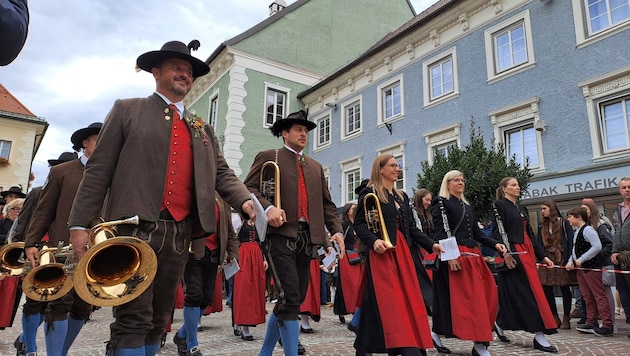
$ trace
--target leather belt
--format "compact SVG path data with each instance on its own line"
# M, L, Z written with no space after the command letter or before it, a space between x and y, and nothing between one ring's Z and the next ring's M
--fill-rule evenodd
M159 217L160 220L175 220L174 218L168 210L169 209L165 209L160 212Z

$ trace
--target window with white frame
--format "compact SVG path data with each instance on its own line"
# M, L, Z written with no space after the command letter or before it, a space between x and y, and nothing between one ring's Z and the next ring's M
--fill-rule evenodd
M626 21L630 20L630 0L584 0L584 4L588 21L588 28L591 35Z
M0 158L7 159L8 161L10 152L11 147L11 143L10 141L0 140Z
M588 80L579 84L585 97L594 161L628 156L630 152L630 64L616 71L608 73L593 79Z
M400 172L398 178L398 179L395 183L396 188L400 189L404 191L405 189L405 176L406 168L404 162L404 145L400 144L392 147L383 149L378 152L378 155L385 154L391 154L396 159L398 164L400 168Z
M530 168L539 167L539 157L535 130L532 123L529 123L524 126L518 127L504 131L504 138L506 154L508 158L514 157L516 162L523 167L527 163Z
M315 149L321 148L324 146L330 145L331 141L331 137L330 116L328 115L323 116L323 117L316 119L317 128L314 130L315 134Z
M355 189L360 185L362 179L361 176L361 164L362 158L356 157L340 163L340 167L342 174L342 193L341 191L342 199L342 205L351 202L356 202L358 197L355 193Z
M378 123L381 124L402 117L404 114L403 85L402 75L400 75L378 86L377 88L379 97L378 104Z
M448 158L448 151L453 147L460 147L461 140L460 139L460 123L454 123L456 124L449 125L427 133L424 136L427 149L427 155L429 164L433 164L435 156L439 153Z
M576 35L578 46L592 42L626 30L630 27L630 0L572 0L575 26L576 26Z
M497 143L502 143L505 149L506 159L510 160L513 156L517 163L523 166L527 164L530 169L535 172L541 172L544 168L544 162L542 151L541 133L544 127L540 118L539 119L538 97L533 98L489 113L494 129L495 139Z
M629 126L630 114L630 97L622 98L600 103L601 123L603 135L604 149L605 153L620 149L626 149L630 148Z
M209 122L212 127L216 130L217 121L218 109L218 95L214 95L210 100L209 113Z
M343 139L347 137L354 136L362 131L361 99L357 99L352 101L348 104L343 105L342 120L341 119L343 137L341 138Z
M485 31L485 37L487 60L488 80L513 74L531 68L535 63L530 16L527 10Z
M287 114L287 102L288 92L277 88L267 87L266 90L266 105L265 126L268 127L274 124L278 120L284 118Z
M457 73L457 67L456 48L454 47L438 55L423 62L423 72L426 80L423 80L423 98L425 106L446 100L455 96L459 93Z
M330 191L330 186L331 188L330 181L330 176L331 168L329 167L323 167L324 178L325 178L328 190Z
M346 194L345 198L346 202L355 201L357 200L357 196L355 190L360 184L361 180L361 176L360 169L354 169L344 173L346 185L345 183L345 187Z
M450 141L443 144L439 145L433 147L433 155L435 156L439 154L443 156L444 157L448 157L449 153L450 150L458 146L456 141Z

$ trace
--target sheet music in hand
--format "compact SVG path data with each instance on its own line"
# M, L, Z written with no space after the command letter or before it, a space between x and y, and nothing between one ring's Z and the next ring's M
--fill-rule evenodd
M255 225L259 240L262 242L265 240L268 223L268 219L265 210L258 199L254 193L249 193L253 203L254 212L256 215L255 221Z

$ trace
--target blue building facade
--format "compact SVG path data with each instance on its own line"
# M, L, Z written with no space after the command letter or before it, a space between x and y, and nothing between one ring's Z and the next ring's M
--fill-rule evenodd
M367 52L298 96L309 110L309 116L319 124L310 138L309 153L326 167L333 199L339 205L355 201L354 188L362 178L367 178L373 158L382 153L392 153L404 168L399 187L412 194L423 160L431 162L436 151L446 152L450 145L461 147L468 143L471 123L480 128L487 142L503 143L509 156L515 155L520 162L527 160L534 176L522 198L523 203L535 208L546 199L554 199L563 210L579 204L583 197L593 197L604 212L609 213L620 200L617 190L619 178L630 175L630 20L630 2L582 0L491 0L443 1L437 3L379 42Z

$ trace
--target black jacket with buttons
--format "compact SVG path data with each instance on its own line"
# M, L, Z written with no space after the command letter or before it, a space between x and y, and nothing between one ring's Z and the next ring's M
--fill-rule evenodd
M473 207L453 196L448 199L439 196L433 199L431 207L432 220L435 228L433 237L435 241L447 238L440 209L439 199L442 199L450 230L452 235L456 238L458 245L461 245L473 248L478 247L478 243L485 246L495 249L496 241L482 233L479 227Z

